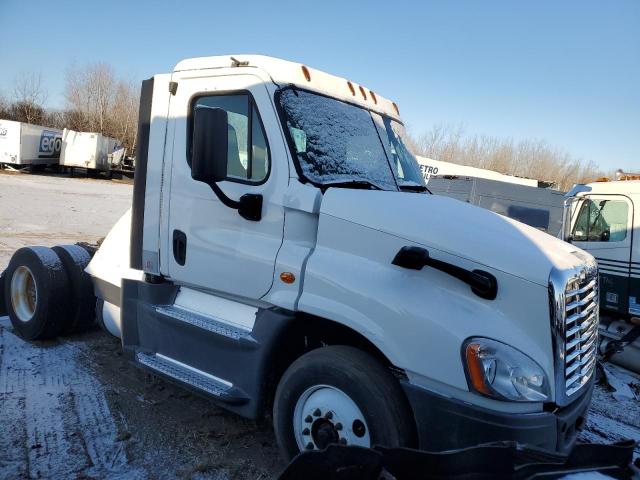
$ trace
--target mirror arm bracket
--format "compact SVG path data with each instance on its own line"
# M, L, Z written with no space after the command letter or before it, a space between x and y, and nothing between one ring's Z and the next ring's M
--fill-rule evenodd
M219 199L224 205L238 211L239 215L247 220L254 221L260 221L262 217L263 196L259 194L243 194L239 201L236 201L228 197L216 183L207 183Z
M488 272L480 270L469 271L458 266L439 260L431 258L427 249L415 246L405 246L398 251L393 260L392 264L403 268L415 270L421 270L425 265L448 274L469 285L473 293L482 298L489 300L493 300L497 297L498 286L496 278Z
M240 202L234 200L228 197L222 190L215 182L207 183L222 203L226 206L233 209L238 210L240 207Z

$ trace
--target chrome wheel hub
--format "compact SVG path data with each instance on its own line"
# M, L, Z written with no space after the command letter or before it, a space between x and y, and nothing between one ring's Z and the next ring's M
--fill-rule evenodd
M293 419L296 442L300 450L321 450L331 444L354 445L370 447L371 443L369 429L361 410L351 398L338 388L326 385L319 385L308 388L300 397L295 406Z
M29 268L25 266L20 266L14 272L11 279L11 287L10 285L12 307L16 315L20 321L25 322L30 321L36 311L38 296L34 276Z

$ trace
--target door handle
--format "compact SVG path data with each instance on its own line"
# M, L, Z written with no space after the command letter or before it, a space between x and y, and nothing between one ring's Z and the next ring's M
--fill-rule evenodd
M175 261L181 266L185 265L186 259L187 238L185 233L179 230L173 230L173 253Z

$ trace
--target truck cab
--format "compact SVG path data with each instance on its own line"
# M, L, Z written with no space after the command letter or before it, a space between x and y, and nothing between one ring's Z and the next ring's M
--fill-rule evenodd
M251 419L272 415L276 437L285 457L291 458L301 451L321 449L330 444L408 446L440 451L497 440L513 440L556 451L567 451L575 440L590 401L594 375L598 284L596 263L589 253L519 222L457 200L428 194L414 155L408 150L398 105L368 88L301 64L262 56L201 57L180 62L172 71L143 81L132 213L114 227L87 267L98 299L99 316L109 331L120 337L125 354L135 364L215 400L228 409ZM12 313L14 274L20 266L17 260L5 273L5 299L15 324L31 321Z
M637 232L640 228L640 220L636 211L640 202L640 179L630 181L603 181L577 186L567 194L567 203L563 233L563 238L595 256L599 266L601 290L600 305L603 310L617 316L627 317L640 315L640 236Z
M640 176L618 172L618 179L611 181L606 178L584 185L576 185L566 196L565 209L562 238L593 255L597 260L600 278L600 294L599 303L603 319L601 333L604 340L601 349L605 349L608 341L619 341L633 328L633 324L639 324L640 310L640 218L638 212L640 205ZM635 371L640 371L640 342L631 340L631 348L625 350L624 354L616 356L614 360Z

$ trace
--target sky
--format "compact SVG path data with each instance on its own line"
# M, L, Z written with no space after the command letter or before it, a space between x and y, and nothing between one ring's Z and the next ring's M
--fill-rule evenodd
M76 1L0 0L0 93L10 99L16 78L25 73L40 73L47 89L47 107L64 108L65 75L68 69L102 61L112 65L119 76L137 82L154 74L169 72L179 60L197 56L258 53L284 58L348 78L396 101L411 133L418 136L436 125L463 126L465 134L520 139L540 139L585 161L592 161L605 170L640 171L640 0L494 1L490 0L392 1L224 1Z

